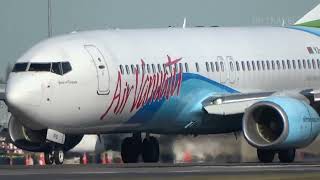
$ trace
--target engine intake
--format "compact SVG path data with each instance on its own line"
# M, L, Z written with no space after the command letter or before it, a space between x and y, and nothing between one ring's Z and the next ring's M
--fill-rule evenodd
M310 144L318 135L320 128L320 121L318 113L309 105L303 101L288 97L271 97L254 104L246 110L243 119L243 129L244 135L248 142L255 147L269 149L296 148L304 147Z
M12 115L9 121L9 133L11 140L15 146L16 146L21 149L34 152L45 152L50 150L50 144L51 143L46 140L47 129L41 130L33 130L29 128L28 128L21 123L21 121L13 116ZM61 145L65 152L71 149L77 145L81 140L83 136L84 135L66 135L65 144Z

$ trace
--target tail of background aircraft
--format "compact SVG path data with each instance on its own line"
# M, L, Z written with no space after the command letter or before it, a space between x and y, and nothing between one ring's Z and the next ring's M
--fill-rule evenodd
M312 27L320 28L320 4L318 5L304 16L294 24L297 26L301 26Z

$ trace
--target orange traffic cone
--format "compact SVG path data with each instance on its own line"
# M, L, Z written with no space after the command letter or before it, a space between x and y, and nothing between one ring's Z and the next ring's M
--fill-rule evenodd
M184 163L188 163L192 162L192 156L190 152L189 151L185 151L183 155L183 161Z
M83 157L82 158L82 164L88 164L88 160L87 153L84 153Z
M101 156L101 163L103 164L107 164L107 161L105 153L102 153Z
M25 158L25 165L28 166L29 164L29 155L26 155Z
M44 166L45 164L45 160L44 153L40 153L38 162L40 166Z

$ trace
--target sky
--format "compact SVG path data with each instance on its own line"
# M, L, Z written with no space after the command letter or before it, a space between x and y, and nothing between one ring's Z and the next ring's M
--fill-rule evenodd
M284 21L286 25L293 23L318 4L320 0L51 0L52 16L51 15L53 35L65 34L74 31L114 28L162 28L170 26L182 26L184 17L187 17L187 26L210 26L214 25L225 26L280 26ZM7 64L13 64L22 54L36 43L48 37L48 0L0 0L0 77L4 76Z

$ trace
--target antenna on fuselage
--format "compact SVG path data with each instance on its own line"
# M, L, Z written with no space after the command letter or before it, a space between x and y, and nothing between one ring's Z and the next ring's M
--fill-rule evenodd
M186 23L187 21L186 16L184 19L182 28L185 29L186 27Z

